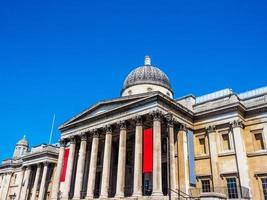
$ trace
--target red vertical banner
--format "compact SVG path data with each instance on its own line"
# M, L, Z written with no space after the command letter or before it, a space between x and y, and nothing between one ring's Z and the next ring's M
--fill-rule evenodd
M153 169L153 129L151 128L147 128L149 129L144 129L143 138L143 173L151 173Z
M63 164L61 173L60 182L64 182L65 180L66 173L67 169L67 166L69 154L69 149L65 149L64 156Z

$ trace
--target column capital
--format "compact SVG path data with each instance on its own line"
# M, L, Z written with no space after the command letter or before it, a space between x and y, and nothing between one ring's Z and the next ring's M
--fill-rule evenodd
M41 163L38 163L36 164L37 168L41 167Z
M153 118L153 121L161 121L163 114L160 110L154 110L154 112L153 110L151 114Z
M140 126L143 125L143 117L140 115L136 115L138 116L135 116L133 120L135 121L136 126Z
M95 138L99 138L100 134L98 129L93 129L92 134L94 139Z
M186 132L187 131L187 127L186 124L180 124L179 131L185 131Z
M126 121L120 121L118 124L120 128L120 130L124 130L127 129L127 125Z
M33 168L31 167L33 166L29 165L24 167L26 167L26 170L31 170Z
M86 133L81 133L83 134L80 134L81 141L86 141L87 139L88 138Z
M66 139L60 139L59 141L60 147L65 147L67 143Z
M239 120L235 120L231 122L230 123L231 128L239 128L237 127L244 129L244 125L243 121Z
M76 137L75 136L71 136L69 137L70 141L71 144L75 144L76 142Z
M44 167L45 166L48 166L50 164L48 163L50 162L47 161L43 162Z
M217 131L216 130L216 126L214 125L210 125L206 127L206 132L209 133Z
M104 129L106 134L112 134L113 130L113 129L111 125L107 125L107 127L106 125Z
M165 117L167 124L168 127L173 127L175 122L175 119L174 119L172 114L168 113L170 114L165 115Z

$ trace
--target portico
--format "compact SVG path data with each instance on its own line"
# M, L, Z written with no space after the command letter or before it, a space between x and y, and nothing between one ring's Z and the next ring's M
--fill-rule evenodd
M60 185L66 189L62 191L62 199L75 199L112 198L135 197L150 196L155 198L159 198L168 195L167 158L167 142L166 138L170 137L170 149L171 173L170 177L172 177L171 186L174 191L177 189L176 176L176 162L174 144L176 140L176 135L180 125L173 117L170 119L169 114L157 109L152 109L141 115L136 115L127 119L105 125L100 128L94 128L87 130L82 130L70 137L62 138L61 149L65 148L69 148L68 167L66 174L66 180L62 183L58 178L54 185ZM144 188L143 157L143 130L148 128L153 128L153 171L149 180L149 185L152 190L150 194L146 190L150 188ZM71 185L67 182L71 177L75 177L75 184ZM52 198L56 199L58 192L53 190ZM60 170L55 173L55 177L59 177ZM69 147L63 147L67 140ZM86 152L86 146L90 146L90 150ZM60 154L59 160L63 159L64 155ZM174 198L177 195L173 192L172 194ZM74 163L73 167L69 163ZM83 177L88 177L87 180Z

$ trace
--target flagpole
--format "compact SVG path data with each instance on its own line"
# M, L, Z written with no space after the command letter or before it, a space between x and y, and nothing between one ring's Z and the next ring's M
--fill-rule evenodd
M50 133L49 144L51 144L52 137L54 128L55 118L55 113L53 116L53 119Z

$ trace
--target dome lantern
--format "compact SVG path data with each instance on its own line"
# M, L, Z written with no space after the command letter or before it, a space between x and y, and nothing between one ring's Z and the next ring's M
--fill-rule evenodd
M18 143L16 145L13 156L15 158L19 158L24 155L26 155L24 154L28 151L29 147L29 144L28 139L27 141L25 134L22 139L18 141Z

